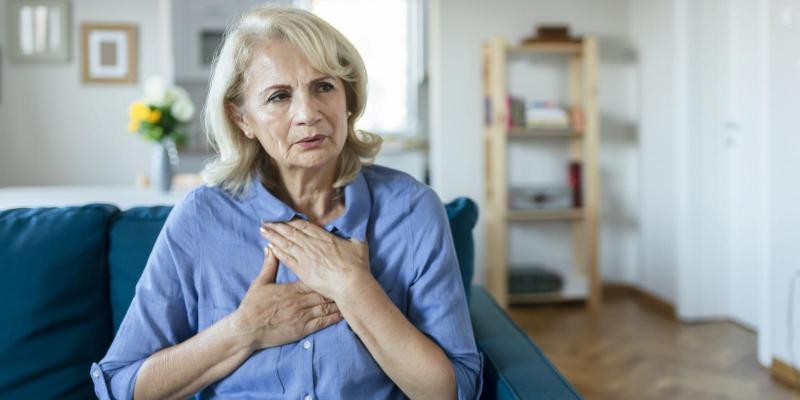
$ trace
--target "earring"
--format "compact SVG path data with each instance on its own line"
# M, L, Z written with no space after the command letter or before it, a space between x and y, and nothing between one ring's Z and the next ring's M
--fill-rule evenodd
M352 112L350 111L348 111L347 114L348 116L352 116Z

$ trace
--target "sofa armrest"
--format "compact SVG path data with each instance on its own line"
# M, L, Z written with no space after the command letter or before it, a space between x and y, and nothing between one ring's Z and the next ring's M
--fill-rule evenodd
M541 351L493 300L483 287L473 286L469 304L472 321L478 348L484 356L483 389L483 399L583 399L580 395L552 364Z

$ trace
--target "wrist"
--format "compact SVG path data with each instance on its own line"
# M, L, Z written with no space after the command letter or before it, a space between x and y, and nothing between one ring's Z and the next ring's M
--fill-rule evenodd
M353 275L339 286L339 292L333 300L340 306L346 306L353 302L357 302L369 295L370 291L377 289L383 290L382 289L379 284L369 271Z
M223 335L232 341L232 348L238 351L247 351L248 353L252 353L257 349L258 337L256 330L248 328L246 324L243 323L237 310L222 319L220 324L224 331Z

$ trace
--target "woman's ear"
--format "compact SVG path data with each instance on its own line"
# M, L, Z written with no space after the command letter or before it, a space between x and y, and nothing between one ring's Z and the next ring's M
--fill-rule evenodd
M241 107L231 102L226 102L226 110L228 117L249 139L253 139L254 137L252 130L247 123L244 118L244 114Z

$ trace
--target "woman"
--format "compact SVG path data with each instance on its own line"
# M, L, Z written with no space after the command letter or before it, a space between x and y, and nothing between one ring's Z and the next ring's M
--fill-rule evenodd
M228 32L213 72L205 113L207 133L220 155L203 170L207 185L194 190L172 211L155 244L127 314L107 355L91 371L99 398L184 398L200 391L199 398L317 399L476 398L480 391L481 358L476 348L445 212L436 193L404 173L366 164L379 151L379 137L352 129L365 107L366 72L358 52L339 32L314 15L297 9L267 7L250 11Z

